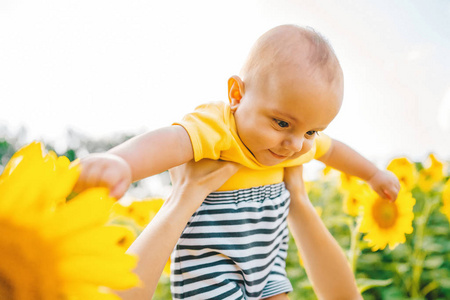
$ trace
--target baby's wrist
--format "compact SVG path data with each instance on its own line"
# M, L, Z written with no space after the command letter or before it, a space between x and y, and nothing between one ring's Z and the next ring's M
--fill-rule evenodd
M367 178L363 178L366 182L370 182L382 171L376 167L374 167L374 170L368 174Z

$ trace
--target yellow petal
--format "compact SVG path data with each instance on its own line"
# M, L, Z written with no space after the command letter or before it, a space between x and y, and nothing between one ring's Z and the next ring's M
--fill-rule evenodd
M72 234L83 229L104 224L108 219L111 207L114 202L113 198L109 197L107 188L92 188L84 191L68 202L67 205L58 208L53 219L49 221L46 233L50 236L63 236L70 233Z
M121 226L103 226L99 227L95 227L84 231L79 231L74 234L71 234L61 239L60 249L67 255L91 255L95 254L108 255L116 255L124 253L126 249L120 244L121 240L128 236L130 233L135 236L129 229Z
M82 256L67 258L60 265L60 271L66 277L75 282L88 282L94 284L101 284L119 290L131 288L137 286L139 283L139 279L137 275L131 272L137 264L137 258L130 255L110 255L106 256Z
M32 143L17 152L10 161L1 177L0 184L0 193L2 196L2 207L3 213L15 213L33 208L44 209L50 208L47 199L43 193L43 187L47 185L52 184L49 179L52 175L53 167L52 162L45 162L42 153L41 145L38 143ZM22 199L19 201L16 199Z
M83 284L72 283L68 284L63 285L67 295L64 299L71 300L83 300L87 299L104 300L120 300L121 298L105 288L99 287L98 285L90 284L83 283Z

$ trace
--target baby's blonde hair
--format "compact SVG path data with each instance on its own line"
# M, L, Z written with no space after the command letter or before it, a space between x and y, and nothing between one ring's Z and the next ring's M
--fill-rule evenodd
M304 71L312 73L320 72L321 78L324 78L328 83L332 83L335 79L342 80L342 71L338 60L330 43L319 33L310 27L303 27L295 25L281 25L270 30L265 33L255 42L243 67L240 74L244 81L249 84L251 80L255 80L277 68L285 66L294 66Z

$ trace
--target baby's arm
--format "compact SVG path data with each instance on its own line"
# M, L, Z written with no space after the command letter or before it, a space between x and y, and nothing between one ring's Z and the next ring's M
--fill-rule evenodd
M287 188L291 194L290 211L288 217L289 228L293 236L300 253L303 259L306 272L316 294L319 299L362 299L362 298L357 288L354 276L344 254L339 245L327 229L316 212L308 197L304 186L302 174L302 166L285 168L285 175L284 180Z
M379 169L371 162L347 145L336 140L332 140L330 148L322 157L318 158L318 160L336 169L352 176L356 176L366 181L372 188L376 192L383 198L387 198L394 202L397 197L400 187L399 181L394 174L388 171L383 171Z
M193 159L193 152L191 142L188 134L184 128L179 126L166 127L137 136L117 146L106 153L95 154L89 155L81 160L81 175L74 190L80 190L95 186L105 186L110 188L110 194L115 197L120 198L126 191L132 182L157 174Z

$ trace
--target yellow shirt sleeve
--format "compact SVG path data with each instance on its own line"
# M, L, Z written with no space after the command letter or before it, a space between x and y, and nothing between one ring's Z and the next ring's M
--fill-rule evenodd
M330 137L325 134L321 132L315 139L316 150L315 153L314 158L317 159L324 155L329 150L332 141Z
M226 107L224 103L208 103L197 107L194 112L185 116L181 122L174 123L173 125L182 125L188 133L190 137L193 149L195 162L205 158L207 158L216 160L220 158L221 152L230 148L232 139L228 124L227 125L228 119L226 116Z

